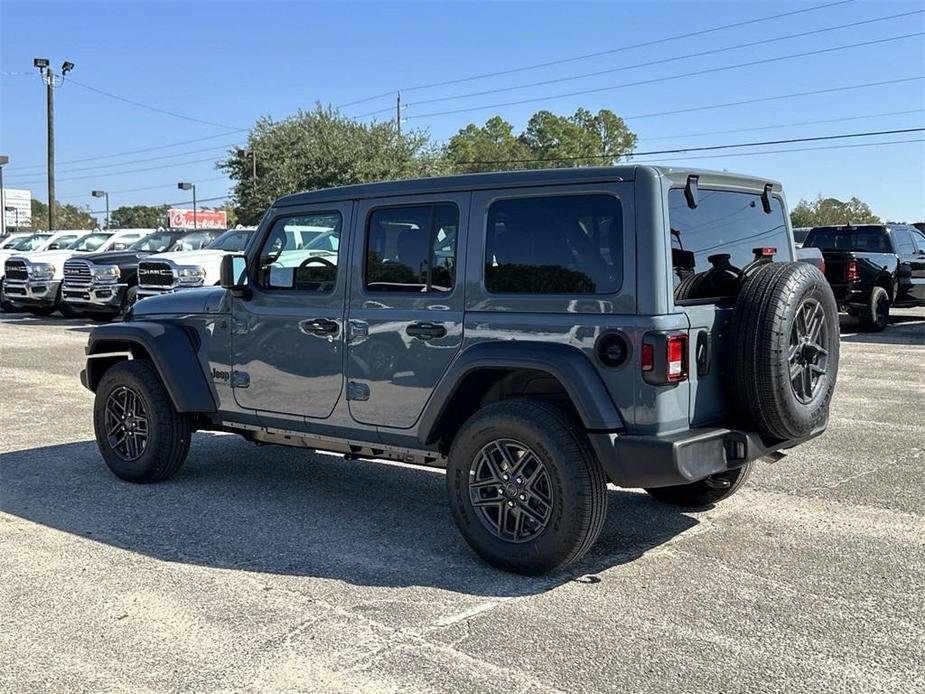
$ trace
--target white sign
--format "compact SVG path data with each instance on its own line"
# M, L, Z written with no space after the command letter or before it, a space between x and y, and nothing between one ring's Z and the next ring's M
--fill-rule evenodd
M3 206L6 208L13 208L13 210L4 210L4 216L5 222L7 227L31 227L32 220L31 215L31 191L29 190L4 188L3 191Z

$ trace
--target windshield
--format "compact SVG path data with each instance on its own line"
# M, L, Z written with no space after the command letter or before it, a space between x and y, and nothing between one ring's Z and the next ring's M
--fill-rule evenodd
M172 246L180 236L179 234L167 232L155 232L140 239L129 246L127 250L136 251L164 252Z
M808 236L804 246L818 248L822 250L835 250L888 253L892 252L890 241L884 228L879 226L862 226L860 227L818 227L813 229Z
M234 252L239 252L243 251L253 231L251 230L228 230L205 247L209 249L215 249Z
M8 248L17 251L30 251L35 250L41 246L49 237L49 234L36 234L29 236L20 238L14 241Z
M98 250L112 235L104 233L91 233L79 238L67 247L68 250L81 251L86 251L90 252Z
M18 236L13 238L3 240L0 243L0 249L8 249L12 248L15 244L23 238L27 237Z

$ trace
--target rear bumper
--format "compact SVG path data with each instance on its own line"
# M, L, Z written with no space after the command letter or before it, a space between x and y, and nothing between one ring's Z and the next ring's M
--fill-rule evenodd
M807 437L767 443L755 432L722 428L701 428L668 435L654 436L638 436L609 433L589 433L592 445L611 482L624 487L664 487L691 483L800 444L822 434L828 422L824 422Z

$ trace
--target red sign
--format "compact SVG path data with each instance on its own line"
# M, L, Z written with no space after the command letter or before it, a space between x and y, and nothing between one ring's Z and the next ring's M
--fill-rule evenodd
M169 226L173 228L186 228L191 229L195 228L208 229L223 229L227 228L227 223L226 212L222 210L200 210L196 211L194 221L194 211L190 209L184 209L172 208L168 210L169 220Z

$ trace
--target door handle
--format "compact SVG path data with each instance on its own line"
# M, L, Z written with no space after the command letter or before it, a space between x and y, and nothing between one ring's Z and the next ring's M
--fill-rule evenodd
M436 338L444 337L447 332L445 326L436 323L424 322L410 323L406 328L406 334L410 336L425 340Z
M310 335L335 336L339 331L339 324L335 321L322 318L308 319L300 321L298 325L301 332Z

